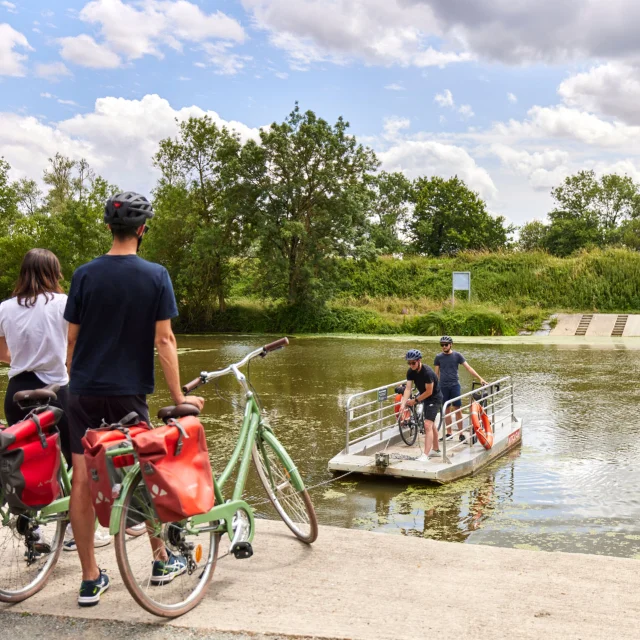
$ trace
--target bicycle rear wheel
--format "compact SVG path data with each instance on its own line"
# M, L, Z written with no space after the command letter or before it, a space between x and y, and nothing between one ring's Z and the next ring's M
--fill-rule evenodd
M295 466L281 445L274 447L270 441L258 434L252 450L252 456L257 472L270 500L281 518L298 539L308 544L312 543L316 540L318 533L317 519L313 505L306 489L298 491L291 482L291 471L295 470Z
M67 520L58 520L45 524L35 525L36 511L18 515L9 514L5 522L0 525L0 602L11 603L18 603L39 592L46 584L59 558L63 544Z
M139 469L137 470L125 495L119 522L119 532L115 537L115 550L118 567L124 583L134 600L147 611L158 616L171 618L180 616L194 608L202 599L213 576L218 553L219 536L213 532L214 522L198 526L195 533L185 528L185 522L163 523L158 520ZM166 571L166 551L185 563L182 572ZM126 530L142 522L146 523L146 535L131 537Z
M407 446L412 446L416 441L418 433L418 425L415 412L409 408L405 408L403 412L398 417L398 425L401 438Z

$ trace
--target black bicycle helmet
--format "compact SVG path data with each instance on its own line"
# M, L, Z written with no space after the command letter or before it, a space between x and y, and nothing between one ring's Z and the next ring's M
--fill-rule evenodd
M134 192L130 191L115 195L108 199L105 207L104 218L104 222L114 227L132 227L137 228L145 224L146 221L154 216L152 206L146 197Z
M444 343L452 344L453 342L453 340L450 336L446 335L445 335L440 338L440 343L441 345Z
M411 349L406 353L405 358L405 360L419 360L423 357L420 351L416 349Z

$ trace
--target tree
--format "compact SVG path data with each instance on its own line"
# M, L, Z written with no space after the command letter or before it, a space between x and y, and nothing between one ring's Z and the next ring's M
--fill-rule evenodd
M555 202L555 208L549 213L550 225L546 243L550 252L556 255L565 256L579 249L591 246L603 246L621 241L621 225L640 216L640 189L629 176L622 176L615 174L607 174L598 179L593 171L581 171L574 175L567 177L561 185L553 189L551 194Z
M546 241L548 234L548 226L538 220L532 220L519 228L519 234L518 247L524 251L529 251L544 250L546 247Z
M399 235L401 230L405 227L410 211L411 182L401 173L388 173L383 171L372 179L370 222L370 231L371 239L375 247L380 253L389 254L402 251L404 244Z
M408 225L413 249L418 253L436 256L454 254L463 250L496 250L506 247L509 235L515 229L511 226L505 226L505 219L501 216L493 217L487 212L485 203L478 194L472 191L457 176L446 180L436 176L429 178L418 178L413 184L415 207L413 216Z
M188 324L202 326L207 324L216 305L220 311L226 310L226 300L231 283L230 275L233 269L233 260L244 255L253 238L257 184L261 176L261 152L253 140L242 145L237 134L217 126L209 116L182 121L177 139L163 139L153 162L162 174L154 195L156 214L153 235L145 245L149 255L166 265L175 281L178 295L184 301Z
M262 261L266 288L274 297L283 297L291 304L298 304L325 297L331 285L332 269L335 259L341 256L358 256L360 248L366 245L366 219L370 202L369 182L378 162L373 151L358 144L355 138L347 133L349 124L341 118L332 126L311 111L302 113L297 105L283 123L275 124L260 133L265 163L265 173L262 181L260 257Z

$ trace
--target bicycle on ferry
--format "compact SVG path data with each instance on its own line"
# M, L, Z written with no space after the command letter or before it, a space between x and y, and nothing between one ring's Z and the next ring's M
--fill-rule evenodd
M131 414L115 425L104 425L102 433L119 437L103 450L111 471L122 469L122 481L111 486L111 496L99 492L97 498L110 503L109 530L115 537L116 560L124 583L135 601L149 612L162 617L177 617L192 609L201 601L213 576L222 536L227 535L230 542L228 552L239 559L251 557L255 525L253 510L242 498L250 466L252 462L273 506L294 535L304 543L312 544L318 536L318 524L313 505L297 468L266 422L256 391L240 369L252 360L288 345L288 338L283 338L249 353L239 362L217 371L205 372L184 387L185 393L226 375L233 375L244 391L245 399L244 416L235 447L225 468L217 478L213 475L208 457L204 459L200 448L196 463L181 469L175 466L183 452L197 449L204 439L202 426L197 419L199 411L190 404L161 409L157 414L166 426L133 434L137 416ZM0 602L19 602L40 591L53 571L61 551L68 514L71 479L62 463L53 503L29 507L14 500L14 487L4 481L0 490ZM167 506L168 492L161 486L148 483L150 470L161 467L164 459L165 471L197 472L199 465L210 477L216 506L180 519L166 516L180 511L173 501L173 511ZM52 397L41 390L32 393L38 405L21 425L29 425L35 445L44 451L55 444L56 409L47 406ZM184 571L167 582L152 578L151 569L160 548L185 559ZM230 500L225 501L222 491L236 468L237 474ZM127 528L143 525L148 535L136 537L127 535ZM171 450L158 455L158 442L166 442ZM149 456L144 444L154 444L156 457ZM196 494L206 493L206 487L198 485ZM0 476L5 461L0 451ZM47 545L37 545L44 535ZM47 500L45 494L35 500ZM182 475L183 484L190 482Z
M424 435L423 405L422 401L411 406L406 406L401 410L402 398L406 388L406 384L400 384L394 390L396 395L395 402L396 416L400 435L402 439L407 446L411 446L415 443L419 433ZM417 389L413 389L410 399L415 399L419 394Z

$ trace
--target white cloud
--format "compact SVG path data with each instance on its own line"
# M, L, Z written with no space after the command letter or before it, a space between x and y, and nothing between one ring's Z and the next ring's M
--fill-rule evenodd
M201 45L205 53L210 64L216 68L216 73L223 75L234 75L245 67L245 62L251 60L251 56L243 56L231 53L229 49L232 45L227 42L216 42L214 43L206 42ZM196 62L196 66L199 66Z
M306 68L311 62L328 61L343 65L353 59L362 60L366 63L387 66L397 65L422 67L439 66L471 60L473 56L463 48L457 50L445 48L439 50L425 44L430 35L438 35L437 25L430 7L405 0L297 0L294 4L288 0L242 0L245 8L252 13L255 23L270 34L271 44L288 52L293 68Z
M463 104L465 105L462 105L458 108L458 112L461 116L462 118L466 119L474 117L475 115L471 106L467 104Z
M397 83L394 83L387 85L384 87L386 90L395 91L404 91L405 87L401 84Z
M588 72L580 73L569 78L561 83L558 89L559 94L567 105L576 107L619 118L623 121L630 124L640 124L640 111L637 107L640 103L640 68L633 65L617 62L612 62L591 68Z
M44 93L40 93L40 97L47 98L47 99L54 98L55 96L47 92L42 92Z
M245 32L239 22L219 11L207 14L199 6L186 0L141 0L135 3L126 3L121 0L93 0L85 5L78 15L81 21L98 26L102 40L98 43L88 34L60 39L63 46L63 56L81 65L97 68L113 68L121 64L121 57L133 61L149 54L161 59L164 55L163 48L168 47L177 51L182 51L184 43L201 43L221 73L235 73L242 67L241 58L228 53L227 49L235 43L242 43L245 39ZM105 59L104 65L99 63L100 57ZM83 53L88 53L86 59Z
M449 89L445 89L443 93L435 95L434 101L441 107L454 107L454 100L451 92Z
M547 190L559 184L565 177L571 173L570 162L570 154L566 151L558 149L549 149L539 152L529 152L525 150L513 148L503 144L495 144L490 147L490 152L498 157L506 168L516 174L526 177L533 188L537 190Z
M54 63L36 64L35 71L36 76L47 79L51 81L56 81L61 77L72 75L68 68L61 62L52 62Z
M457 108L452 94L449 89L445 89L443 93L436 94L434 101L436 103L442 108L447 108L456 109L457 111L463 119L468 119L476 116L471 106L472 105L464 104Z
M411 121L407 118L402 118L394 116L385 118L384 123L384 137L392 139L397 137L400 131L410 127Z
M26 55L15 50L16 49L21 49L29 51L33 51L26 37L21 33L12 28L9 24L4 23L0 25L0 75L4 75L20 77L25 75L26 71L24 67L24 63L27 59Z
M6 0L2 0L4 1L0 2L0 6L3 6L8 12L13 13L17 13L17 9L16 5Z
M216 112L203 110L195 106L174 110L168 101L156 95L148 95L140 100L108 97L98 99L92 112L78 115L56 123L46 124L34 117L0 112L0 146L6 159L13 167L15 176L40 179L48 158L59 152L74 159L85 157L98 173L119 186L147 192L154 186L157 174L152 165L152 156L157 150L158 142L163 138L176 135L178 130L176 119L181 122L191 116L199 117L208 114L217 124L237 131L243 139L258 138L258 131L239 122L223 120Z
M514 93L510 92L507 93L507 97L508 101L512 104L516 104L518 102L518 98L517 97Z
M378 153L383 169L390 172L397 171L402 171L411 179L423 176L429 177L434 175L447 178L457 175L484 198L491 200L497 196L497 190L495 184L486 169L479 167L466 150L461 147L429 140L425 141L417 140L402 140L387 150Z
M78 106L76 102L72 100L66 99L57 99L57 101L59 104L71 106Z
M98 43L91 37L87 35L78 35L80 36L60 38L58 41L61 46L60 55L65 59L81 66L92 68L116 68L120 66L121 62L121 58L107 47Z

